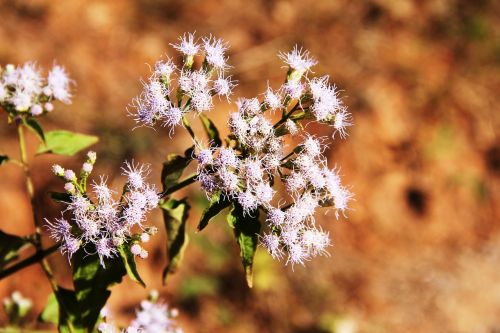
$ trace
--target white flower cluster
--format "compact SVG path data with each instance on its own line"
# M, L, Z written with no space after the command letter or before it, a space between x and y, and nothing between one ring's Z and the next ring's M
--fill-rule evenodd
M332 125L342 138L346 136L346 127L351 125L349 115L339 98L335 87L330 85L327 77L309 79L306 75L316 62L307 52L295 48L292 52L280 55L289 66L287 81L277 90L268 87L261 101L257 98L237 100L238 111L230 114L228 123L231 133L232 144L227 147L215 147L204 148L199 145L196 157L198 164L198 180L209 197L218 194L225 200L237 201L245 213L250 215L259 208L266 212L269 229L261 238L261 243L275 259L282 259L287 252L286 263L300 264L317 255L326 254L326 249L330 244L328 233L316 227L314 215L319 207L334 207L337 217L347 209L347 204L353 195L341 184L338 170L327 168L327 160L323 153L327 146L323 140L305 133L301 135L303 142L286 155L284 151L284 135L298 136L302 131L301 120L311 119ZM285 183L287 195L281 198L275 198L276 192L273 188L276 178ZM283 116L275 125L265 114L279 111ZM281 208L275 206L290 198L294 201Z
M35 63L28 62L22 65L17 67L11 64L7 65L4 69L0 68L0 106L8 112L15 113L29 113L33 116L38 116L42 114L53 110L52 100L58 100L67 104L71 103L71 97L70 86L73 82L68 76L65 70L62 66L56 65L50 70L46 79L42 76L41 71Z
M183 116L190 111L201 112L210 111L213 107L213 96L225 96L228 100L236 83L229 77L225 77L224 72L228 68L226 55L227 45L224 41L211 36L197 40L193 34L187 34L180 38L179 43L171 45L184 55L183 66L179 69L170 58L158 61L155 65L152 73L147 82L143 82L143 92L134 99L132 105L133 111L130 113L136 122L142 125L151 126L160 121L172 131L174 127L182 124ZM194 68L194 56L204 54L204 59L199 69ZM175 74L177 81L171 80Z
M120 331L123 333L182 333L183 331L178 325L175 319L178 315L178 311L174 308L170 309L167 304L155 300L149 299L141 302L141 308L136 313L136 317L127 328ZM115 333L120 332L109 320L107 313L104 310L103 322L99 323L98 330L101 333Z
M53 222L46 221L51 237L56 241L61 243L61 251L67 254L69 258L79 249L83 247L89 252L88 244L92 244L101 261L101 265L105 266L104 260L115 256L118 252L117 248L126 242L133 242L131 253L145 259L149 253L141 247L138 242L149 242L149 235L155 232L155 228L147 228L144 224L147 212L157 207L159 200L156 187L145 182L145 178L149 173L148 167L127 162L123 168L123 173L128 179L119 201L113 197L114 192L108 187L105 178L101 176L100 181L92 184L94 201L86 194L86 182L96 160L95 152L88 152L87 161L83 164L79 180L73 170L65 169L58 165L53 166L54 173L66 181L65 190L70 196L70 201L66 210L72 214L71 222L62 217ZM140 233L134 234L132 230L133 226L138 226Z

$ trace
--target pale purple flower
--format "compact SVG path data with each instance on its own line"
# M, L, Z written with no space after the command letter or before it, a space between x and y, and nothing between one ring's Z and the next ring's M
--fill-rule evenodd
M280 108L281 108L282 104L281 103L281 97L278 93L274 92L268 85L268 87L264 95L264 101L269 109L274 110Z
M180 37L179 38L179 43L177 44L170 44L172 47L186 56L193 56L197 54L199 49L199 46L195 40L195 36L194 33L187 33Z
M281 259L283 256L283 251L280 244L280 238L276 235L272 233L265 233L260 239L260 241L263 247L267 249L273 259Z
M54 65L51 71L49 72L47 82L47 86L51 91L54 98L63 102L67 104L71 103L71 99L70 86L71 81L68 76L68 75L63 67L58 65Z
M206 59L207 63L217 69L224 71L228 66L226 62L225 52L228 48L228 44L221 39L219 39L211 36L207 38L203 38L203 46L205 51Z
M39 104L35 104L30 107L30 112L33 116L37 116L43 113L43 109L41 105Z
M302 74L309 70L313 66L318 62L315 59L311 57L310 52L301 48L299 49L296 45L293 50L287 53L280 53L279 56L290 68L297 71Z
M142 188L145 184L145 177L149 175L150 171L148 165L138 164L134 165L134 161L127 161L122 168L122 175L128 177L128 182L130 186L134 189L138 189Z

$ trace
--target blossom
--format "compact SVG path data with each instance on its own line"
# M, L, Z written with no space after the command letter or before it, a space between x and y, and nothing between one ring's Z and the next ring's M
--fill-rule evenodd
M47 86L50 90L55 99L59 100L67 104L71 102L70 84L71 82L68 75L63 67L58 65L54 65L51 71L49 72L47 82Z
M285 53L280 53L279 56L289 67L301 73L304 73L317 63L315 59L311 57L309 51L303 49L295 46L291 52Z
M228 67L224 53L228 48L227 43L220 39L210 36L210 37L202 39L203 45L206 55L206 62L215 68L223 71Z
M187 33L180 37L179 38L179 43L177 44L171 44L171 46L183 54L187 56L193 56L197 54L199 50L199 45L196 43L194 33Z

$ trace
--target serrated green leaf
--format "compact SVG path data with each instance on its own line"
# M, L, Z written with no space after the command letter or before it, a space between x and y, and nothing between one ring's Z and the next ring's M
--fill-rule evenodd
M27 128L34 132L42 142L42 143L45 142L45 135L43 130L40 124L33 118L26 118L28 119L24 119L23 122Z
M209 206L203 211L202 216L198 225L198 231L203 230L208 224L210 220L218 214L224 209L228 207L232 203L222 198L222 197L220 192L216 192L218 193L213 194L210 201Z
M0 155L0 165L1 165L9 161L9 157L6 155Z
M244 214L243 208L237 203L233 203L233 206L230 212L227 216L228 223L233 229L236 241L240 248L240 254L242 258L242 263L245 271L247 284L251 288L253 285L253 264L255 252L258 244L258 236L260 232L261 224L258 217L260 212L256 210L250 214Z
M130 248L133 243L125 243L118 247L120 255L124 263L128 276L134 281L140 284L144 287L146 287L145 283L140 276L136 266L135 257L131 252Z
M166 160L163 164L163 167L161 176L163 188L163 192L166 192L178 183L179 178L181 177L184 170L188 165L192 159L187 157L175 154L169 154Z
M26 247L31 244L25 239L21 237L13 235L8 234L0 230L0 271L8 264L18 258L20 252Z
M94 144L98 141L98 137L91 135L76 133L64 130L55 130L45 133L45 143L38 146L37 154L51 153L68 156L72 156Z
M214 146L218 147L222 146L222 140L220 139L220 135L218 130L214 123L206 116L204 114L200 114L199 116L203 125L205 131L209 139L212 143Z
M55 202L61 203L65 203L67 204L71 203L71 194L62 192L51 192L53 191L49 192L51 199Z
M49 295L47 302L42 312L37 319L41 322L46 323L51 323L56 325L58 324L59 314L59 307L56 296L53 292L52 294Z
M184 251L188 243L188 235L186 229L186 224L189 212L190 206L185 198L181 200L171 199L162 203L160 206L163 211L164 221L167 232L167 247L168 263L163 272L163 278L165 284L169 274L175 273L179 265L182 260Z

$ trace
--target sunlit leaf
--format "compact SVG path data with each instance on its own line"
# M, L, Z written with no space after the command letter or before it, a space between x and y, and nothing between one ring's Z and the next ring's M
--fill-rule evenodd
M129 277L134 281L140 284L145 287L146 286L144 282L140 276L136 266L135 257L131 252L130 248L133 243L125 243L118 247L120 255L123 261L126 270Z
M159 206L163 209L164 220L167 232L167 247L168 263L163 272L163 279L165 283L169 274L175 273L182 259L184 251L188 243L188 235L186 229L186 223L190 207L186 200L186 199L179 200L171 199L163 203Z
M208 117L203 114L200 114L199 116L203 125L205 131L209 139L212 143L215 146L219 147L222 145L222 141L220 138L219 132L215 125L214 124Z
M219 191L218 193L213 194L210 201L209 205L204 211L198 225L198 230L201 231L207 226L211 219L221 212L224 209L228 207L231 203L223 198Z
M20 252L26 247L31 244L25 239L21 237L13 235L7 234L0 230L0 271L8 264L18 258Z
M258 244L258 236L260 232L261 225L258 218L259 212L257 209L249 214L244 214L243 208L237 203L233 203L233 207L227 216L228 223L233 229L236 240L240 248L240 254L242 258L242 263L245 271L247 284L251 288L253 284L253 264L255 252Z
M72 156L94 144L98 141L98 137L91 135L76 133L64 130L53 130L45 133L45 143L39 146L37 152L38 154L47 153L51 153L68 156Z

